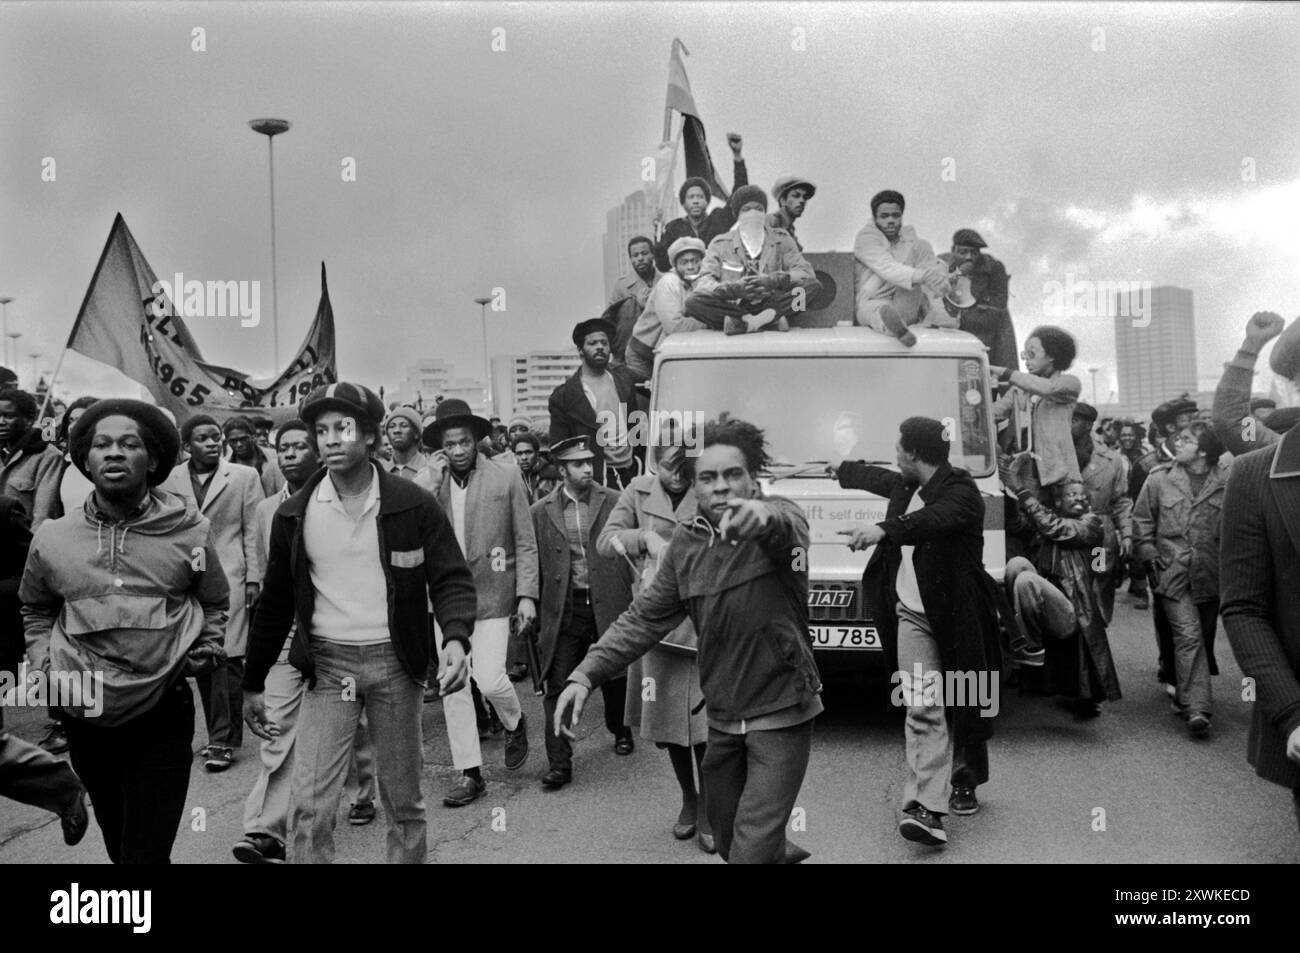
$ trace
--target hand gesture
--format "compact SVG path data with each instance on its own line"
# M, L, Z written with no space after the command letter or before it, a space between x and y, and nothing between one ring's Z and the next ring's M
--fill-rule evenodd
M1282 333L1285 322L1281 316L1273 312L1257 312L1249 319L1246 329L1246 340L1257 353L1268 341Z
M740 159L743 142L741 134L731 133L726 133L726 139L729 146L735 159Z
M767 530L771 517L767 505L760 500L754 499L741 500L733 499L727 503L727 510L724 514L719 530L724 540L731 541L751 540L760 536Z
M553 724L553 731L557 737L563 736L573 740L576 736L572 728L576 727L579 723L589 691L579 683L569 682L557 700ZM572 706L572 716L569 727L565 725L565 715Z
M879 543L886 535L879 525L871 524L853 529L836 531L838 535L851 537L847 544L851 551L859 551L864 550Z

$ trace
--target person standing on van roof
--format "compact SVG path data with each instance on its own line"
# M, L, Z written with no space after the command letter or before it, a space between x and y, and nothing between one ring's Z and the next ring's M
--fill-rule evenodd
M1012 417L1017 407L1028 404L1033 447L1037 465L1039 487L1049 487L1067 480L1077 482L1082 479L1071 430L1074 408L1081 392L1081 382L1076 376L1064 373L1071 366L1076 355L1076 343L1071 335L1058 327L1042 326L1030 333L1022 356L1026 362L1026 373L1010 367L990 364L990 372L999 382L1012 384L1011 390L996 401L993 407L995 419L1002 420Z
M698 280L687 300L684 314L728 335L756 332L768 328L779 331L789 330L788 316L808 308L808 304L821 290L821 286L793 238L784 231L766 226L767 197L760 188L748 185L734 191L730 202L737 215L737 226L709 243Z
M901 422L897 451L898 472L857 461L845 461L833 469L841 487L866 490L889 501L883 522L842 531L854 551L875 547L863 575L863 591L888 652L896 657L894 683L902 686L902 704L906 704L905 741L908 766L899 834L909 840L938 847L948 842L941 818L949 811L967 816L979 811L975 788L988 780L987 740L991 737L1001 666L998 594L983 565L984 503L978 486L966 471L951 467L944 423L926 417L911 417ZM971 676L987 680L989 706L981 707L978 698L949 698L932 684L968 684Z
M1002 262L983 251L988 245L976 230L964 228L954 232L951 251L937 256L953 274L969 279L970 293L976 303L964 309L955 308L945 297L945 307L949 314L959 319L961 329L976 336L989 350L988 359L991 364L1019 369L1019 362L1015 331L1008 308L1009 290L1009 277Z
M872 220L861 229L854 243L856 323L895 336L908 347L915 345L915 337L908 327L925 320L932 307L927 291L936 296L946 295L949 287L947 269L936 257L929 242L916 236L914 228L901 224L906 201L900 192L885 189L871 199Z
M707 180L700 177L688 177L679 189L679 201L686 214L670 221L664 226L655 250L655 263L660 272L670 272L671 265L669 252L674 242L681 238L692 237L699 239L707 246L713 239L731 229L735 224L735 216L728 202L710 212L711 188ZM733 192L748 184L747 168L741 154L743 141L739 134L727 133L727 140L733 154ZM656 224L660 220L656 212Z
M685 302L701 272L701 266L706 249L704 243L692 236L674 241L669 254L674 269L657 282L643 311L637 320L626 349L626 366L637 383L645 382L651 378L656 347L663 338L674 333L707 329L708 325L685 315Z
M796 176L785 176L777 180L772 190L772 195L779 207L768 216L767 223L770 228L783 229L793 238L798 249L802 252L803 248L795 232L795 221L804 213L807 203L815 195L816 189L815 185L807 180Z

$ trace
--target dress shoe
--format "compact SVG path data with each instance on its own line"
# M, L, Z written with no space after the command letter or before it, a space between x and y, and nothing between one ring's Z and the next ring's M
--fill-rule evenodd
M227 770L234 762L234 755L233 748L226 746L212 745L209 749L204 765L207 771L215 773Z
M233 856L242 863L255 864L278 864L286 862L285 846L275 838L264 834L248 834L233 846L232 851Z
M747 332L747 325L741 318L729 316L724 319L724 334L730 336L743 334Z
M542 785L545 790L557 790L570 783L572 779L572 772L558 769L551 769L546 772L542 779Z
M700 850L708 854L716 854L717 850L714 835L700 832L697 835L697 844Z
M632 736L630 734L620 736L615 739L614 748L615 753L622 756L626 756L632 754L635 749L634 741Z
M904 816L899 826L899 834L908 840L932 846L941 846L946 844L948 839L940 817L921 806L917 805L903 812Z
M887 308L881 312L881 318L889 333L896 337L901 343L908 347L913 347L916 342L916 338L902 318L897 312Z
M980 806L973 786L954 786L949 804L951 813L965 816L972 815L978 812Z
M462 774L453 784L444 797L443 802L446 807L458 807L467 805L482 796L486 791L486 781Z
M87 810L85 789L81 787L78 791L73 805L60 815L63 836L66 844L70 846L75 845L81 841L85 835L89 824L89 816Z
M374 821L376 817L376 808L371 800L354 804L349 810L348 819L349 824L356 826L364 826Z
M504 755L505 768L512 770L518 769L526 762L529 752L525 717L521 712L516 729L506 731L506 739Z
M680 840L688 840L696 834L696 825L693 823L682 823L680 821L673 826L672 831L674 838Z

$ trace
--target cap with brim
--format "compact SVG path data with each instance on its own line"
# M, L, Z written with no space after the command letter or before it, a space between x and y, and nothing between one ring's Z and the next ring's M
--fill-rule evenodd
M1192 400L1185 398L1180 398L1160 405L1152 413L1152 421L1160 427L1173 423L1179 415L1189 413L1195 414L1198 410L1197 404Z
M953 236L952 243L954 247L959 246L963 246L972 247L977 249L987 247L987 243L983 239L974 229L964 228L956 231Z
M425 445L431 447L441 447L443 431L450 427L469 427L476 442L491 434L492 426L487 419L473 414L467 402L457 398L448 398L439 403L432 417L425 419L422 439Z
M1089 404L1082 402L1077 402L1073 411L1073 415L1090 422L1095 422L1098 416L1098 412L1096 408Z
M69 446L73 463L85 477L92 479L88 467L88 455L95 424L108 416L124 416L134 420L151 433L161 449L161 456L155 468L146 478L147 484L152 487L160 485L172 471L180 450L180 440L176 428L157 406L133 399L115 398L100 400L86 408L69 434Z
M1300 420L1300 407L1285 407L1273 411L1263 421L1264 425L1269 429L1279 434L1287 432Z
M593 459L597 456L590 448L588 436L579 435L562 440L552 444L550 448L551 459L555 462L568 462Z
M370 419L376 428L381 427L386 415L383 403L377 395L362 385L346 382L339 382L317 388L308 395L301 406L301 418L310 425L314 425L316 418L329 410Z
M578 323L574 328L572 334L572 339L575 346L581 347L589 334L597 332L604 332L612 344L617 332L615 325L611 322L602 318L593 318Z
M693 236L685 236L673 241L668 250L668 260L673 265L679 255L688 251L695 251L702 256L706 253L706 247L703 241Z
M796 187L800 187L805 190L807 199L811 199L816 191L815 185L806 179L795 176L785 176L778 179L772 190L772 195L779 203L785 193Z

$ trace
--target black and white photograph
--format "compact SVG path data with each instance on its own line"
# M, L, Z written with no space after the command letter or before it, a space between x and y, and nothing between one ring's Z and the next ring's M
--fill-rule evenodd
M140 898L111 902L90 865L477 864L806 865L1020 865L1026 899L1057 880L1028 866L1088 868L1099 921L1225 930L1251 925L1251 896L1233 866L1300 863L1300 6L1293 3L3 2L0 30L0 860L58 885L30 920L150 930Z

